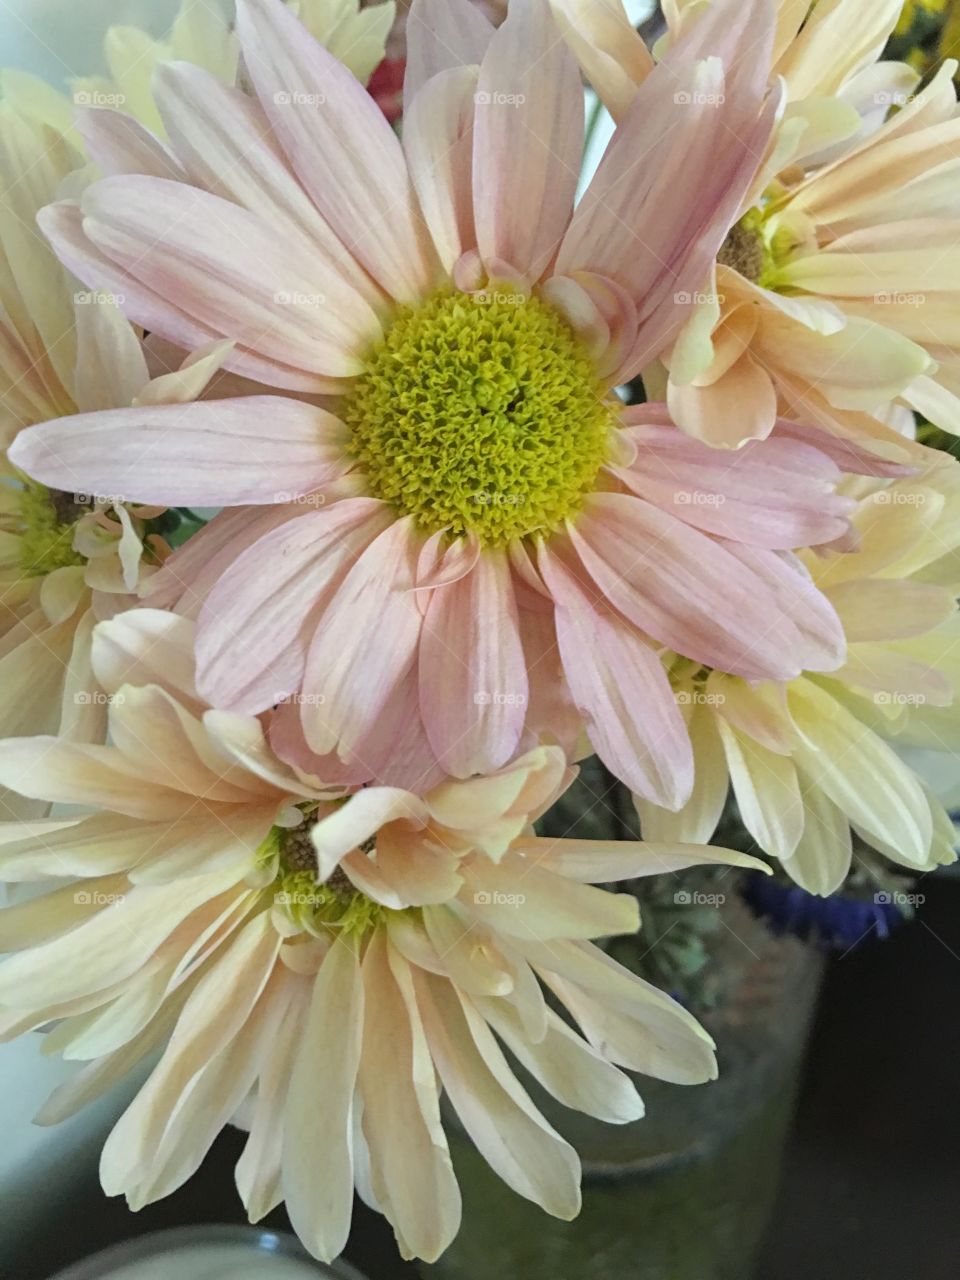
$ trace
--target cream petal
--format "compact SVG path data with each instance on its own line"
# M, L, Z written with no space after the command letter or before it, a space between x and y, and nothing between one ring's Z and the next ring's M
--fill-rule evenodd
M338 808L315 824L311 831L311 839L317 855L318 877L321 881L327 879L345 855L375 835L380 827L395 821L405 821L421 827L426 821L426 809L422 801L411 793L398 788L382 787L367 787L359 791Z
M141 766L127 760L113 747L69 743L55 738L38 736L31 738L10 738L0 741L0 786L9 786L30 798L65 804L95 805L132 816L148 819L162 819L178 813L184 804L184 797L166 787L148 782Z
M635 933L639 927L639 911L635 897L630 894L615 894L556 875L531 861L509 855L497 865L486 859L470 859L461 867L465 884L460 896L473 918L494 930L516 939L591 938Z
M162 1058L111 1133L103 1149L100 1168L101 1182L107 1194L118 1194L136 1186L152 1168L161 1139L177 1124L177 1114L210 1061L240 1033L273 971L281 940L270 924L269 913L261 912L250 920L218 957L215 965L204 973L186 1002ZM140 893L158 892L140 889Z
M581 1166L574 1150L545 1122L516 1080L485 1022L466 1001L461 1002L448 983L418 974L417 987L430 1046L440 1077L462 1122L483 1157L511 1188L558 1218L570 1221L580 1209L579 1179Z
M363 962L364 999L367 1012L358 1082L363 1099L362 1126L369 1155L370 1185L378 1207L394 1227L403 1257L434 1261L451 1242L460 1224L460 1196L448 1149L440 1128L438 1090L434 1077L431 1098L427 1098L429 1058L422 1026L411 1018L391 971L386 938L379 932L370 940ZM428 1105L433 1123L428 1127L423 1108Z
M106 692L112 694L125 684L138 685L155 684L165 689L184 704L196 708L197 696L194 684L194 624L178 615L155 609L136 609L126 611L98 624L94 632L92 648L92 665L98 681Z
M745 827L763 850L779 858L789 858L796 849L804 828L804 810L795 766L790 758L773 752L734 728L721 717L718 725L726 756L732 786Z
M641 1119L644 1114L643 1102L629 1078L571 1030L563 1020L550 1009L547 1014L547 1035L540 1044L530 1044L518 1014L503 1000L478 998L476 1002L478 1010L516 1058L551 1095L566 1106L609 1123L622 1124Z
M689 1013L664 993L623 968L591 944L556 941L549 944L526 943L521 947L547 985L556 993L582 1027L587 1038L609 1061L673 1083L693 1084L716 1078L717 1071L712 1040Z
M606 883L677 872L698 865L725 865L754 870L769 871L767 864L756 858L725 848L697 843L665 843L589 840L528 837L514 842L513 851L531 859L545 871L582 883Z
M170 934L196 909L214 897L234 879L223 872L172 885L136 887L67 934L8 960L0 969L0 999L8 1006L25 1009L34 1004L63 1002L105 989L136 973Z
M822 790L800 771L799 779L804 811L803 833L793 853L783 864L784 869L791 878L809 893L826 896L837 891L845 881L852 862L852 841L849 822L844 812L829 799Z
M300 1044L290 1083L285 1119L282 1164L283 1191L291 1224L302 1242L313 1255L329 1263L342 1252L349 1232L353 1198L352 1118L354 1094L360 1062L365 1018L363 986L358 958L348 943L336 942L330 948L316 978L307 1021L302 1028Z
M864 832L898 851L899 857L911 865L926 865L932 838L930 809L916 776L879 737L825 691L806 679L791 687L789 698L791 712L803 739L794 750L795 762L808 778Z
M554 16L566 40L577 57L585 75L615 120L622 119L634 97L638 87L655 66L653 57L629 18L621 0L551 0Z
M709 842L715 832L724 808L729 788L729 779L726 761L715 720L714 706L693 701L693 690L678 690L678 698L684 691L690 699L691 711L687 726L694 757L694 783L690 800L675 813L657 806L640 796L633 796L644 840L661 843L675 841L694 844Z
M150 381L147 364L139 338L115 302L94 293L86 305L77 307L77 375L75 381L75 400L81 413L128 406Z

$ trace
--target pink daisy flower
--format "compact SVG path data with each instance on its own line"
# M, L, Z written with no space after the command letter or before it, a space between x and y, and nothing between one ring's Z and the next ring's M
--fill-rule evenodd
M170 146L114 112L86 112L83 133L107 178L41 216L62 259L82 278L123 293L130 317L164 339L187 346L229 337L231 370L282 392L169 408L149 406L49 423L22 434L13 450L17 464L49 485L82 477L143 502L231 507L156 576L151 601L198 614L199 688L213 705L253 715L292 698L276 721L286 757L304 766L333 753L354 782L414 756L459 777L497 769L543 735L572 747L582 720L595 750L637 793L675 810L690 794L694 761L660 654L664 647L743 678L784 680L843 662L842 627L790 550L844 538L850 505L833 492L840 471L815 434L786 429L729 457L681 437L658 408L625 410L615 393L675 338L760 165L778 108L765 85L774 14L768 0L716 3L644 81L576 209L584 120L578 69L542 0L516 0L497 30L466 0L417 0L411 11L403 143L362 87L277 0L239 0L237 27L255 100L184 64L161 68L155 92Z

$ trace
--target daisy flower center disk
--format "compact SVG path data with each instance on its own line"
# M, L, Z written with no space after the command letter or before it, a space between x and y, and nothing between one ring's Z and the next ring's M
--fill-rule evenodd
M78 504L71 495L28 482L20 493L19 514L22 525L20 544L20 559L22 571L31 576L43 576L63 567L83 565L84 559L73 547L74 530L78 519L90 507Z
M342 415L352 431L352 453L366 474L370 491L431 532L446 531L453 537L473 533L486 545L501 545L534 533L552 531L578 510L608 456L615 411L598 380L589 355L559 313L540 299L505 293L470 295L443 291L419 306L402 310L367 360L366 368L346 402Z
M386 914L385 909L357 890L343 871L338 868L328 880L318 884L316 855L310 836L313 820L308 813L300 825L293 829L274 827L259 851L260 864L273 869L274 905L299 929L317 936L345 934L363 936ZM372 846L360 850L369 856L374 851Z

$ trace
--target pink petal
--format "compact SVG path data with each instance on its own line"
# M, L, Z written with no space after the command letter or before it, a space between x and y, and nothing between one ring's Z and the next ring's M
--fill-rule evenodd
M509 562L504 550L483 551L473 571L458 581L433 591L425 619L420 648L420 699L427 736L439 760L453 776L464 778L494 770L507 763L516 752L525 721L528 688Z
M281 704L269 715L268 735L271 749L277 757L304 777L322 782L325 786L349 788L363 785L375 777L373 770L361 763L344 763L334 752L321 756L311 751L305 740L300 714L300 704L289 699Z
M34 478L65 491L101 494L119 500L170 506L179 505L220 506L285 502L315 490L348 467L341 445L345 427L329 413L304 402L265 396L179 405L155 405L74 416L47 422L20 433L10 451L10 459Z
M673 426L656 422L657 413L643 414L646 406L627 417L635 423L624 432L639 446L633 466L614 472L631 490L693 526L726 538L772 549L789 549L828 542L847 534L854 503L833 492L841 473L830 459L810 445L784 439L751 442L736 451L717 450L688 437Z
M834 461L841 470L852 474L885 477L900 477L911 474L912 469L904 464L886 459L870 451L872 441L865 439L862 444L836 436L811 422L800 422L780 417L775 424L775 438L794 440L809 444Z
M306 737L312 749L321 754L336 748L342 759L361 752L364 741L376 734L378 722L414 660L423 619L413 589L419 540L410 517L395 520L366 550L347 575L321 621L308 655L303 691L310 700L300 708Z
M685 804L693 784L693 757L688 735L662 662L647 641L631 626L593 596L555 553L544 544L539 553L540 568L556 602L557 639L566 677L573 697L585 719L592 746L605 764L635 792L673 811Z
M220 337L233 339L240 349L329 378L349 377L361 371L360 353L381 334L379 324L370 307L319 249L310 254L302 242L289 240L265 219L220 197L180 183L135 175L103 180L87 190L82 198L83 228L88 238L125 272ZM170 325L162 334L177 342L179 336Z
M443 781L448 775L439 763L427 737L421 714L418 670L413 666L398 685L377 724L376 731L363 742L361 752L352 763L352 768L363 767L367 777L385 785L401 787L421 795Z
M383 296L325 221L290 170L273 137L270 123L258 103L240 90L224 85L206 70L188 63L161 64L155 78L155 97L168 134L191 183L241 205L274 226L282 224L291 238L302 235L373 306L383 305Z
M90 157L107 176L137 174L170 179L184 179L183 171L177 159L161 141L129 114L105 108L81 108L76 113L76 126L83 139Z
M108 290L124 300L125 313L149 332L155 341L159 337L165 338L181 349L196 350L221 340L224 335L216 328L205 324L180 304L181 299L167 297L161 282L156 289L134 278L87 237L79 204L62 201L41 210L37 218L38 224L53 246L62 262L90 288ZM240 348L231 353L228 364L237 373L262 384L296 391L319 392L341 390L342 382L314 373L307 373L286 363Z
M436 268L417 211L400 143L379 108L350 72L312 37L280 0L237 0L237 28L249 74L268 118L295 172L323 216L347 247L386 291L398 300L409 302L421 296L434 283Z
M389 508L375 499L347 499L292 520L271 531L236 557L216 583L199 616L196 651L198 687L211 706L255 714L279 703L299 688L304 672L307 649L321 613L352 564L390 520Z
M575 214L557 260L557 271L566 275L585 268L625 285L640 308L640 329L627 371L639 369L662 351L687 318L681 295L693 295L701 286L761 162L774 122L774 100L762 112L773 32L773 6L763 0L728 0L711 5L640 86Z
M641 630L680 653L712 667L751 679L794 679L818 651L802 634L808 610L822 623L824 614L833 614L822 595L795 570L790 570L775 553L722 543L687 526L673 516L631 495L607 493L591 496L570 537L588 573L607 600ZM840 630L834 614L835 627L828 627L831 650Z
M519 0L509 8L507 19L493 36L482 64L477 88L474 133L474 199L478 248L489 270L497 258L516 267L531 284L539 279L555 255L570 219L578 179L583 141L583 104L578 66L553 22L546 0Z
M439 74L427 83L413 101L404 118L403 142L413 182L439 258L444 268L450 273L462 255L476 247L473 211L472 175L474 103L477 86L477 70L469 67L456 67Z
M418 93L435 76L456 67L477 66L481 63L494 33L493 25L472 0L414 0L410 8L406 26L407 58L404 86L404 112L405 118Z
M582 721L569 689L558 648L553 610L545 601L537 599L536 603L520 609L519 617L529 689L529 697L524 738L520 741L522 749L531 749L542 741L559 743L568 759L575 759L582 736Z
M766 551L731 542L724 542L725 549L756 575L763 585L762 589L770 601L769 607L790 626L796 636L791 642L791 650L805 671L834 672L846 658L846 642L841 621L826 595L816 586L802 562L790 553Z
M141 587L141 598L157 609L174 609L184 617L194 617L199 611L216 582L242 552L271 530L298 516L308 515L312 509L307 505L279 504L269 507L236 507L217 515L182 546Z

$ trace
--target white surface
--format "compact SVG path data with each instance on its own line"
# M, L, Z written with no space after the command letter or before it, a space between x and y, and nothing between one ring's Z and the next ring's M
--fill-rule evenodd
M320 1275L335 1275L320 1264L311 1265L286 1257L260 1252L253 1254L249 1248L227 1245L212 1244L184 1247L152 1258L138 1260L104 1273L104 1280L169 1280L175 1276L177 1280L317 1280Z

